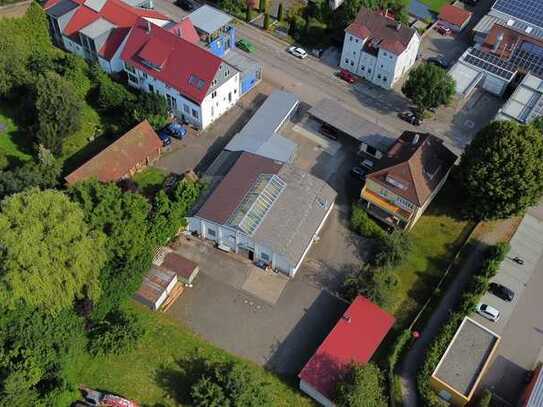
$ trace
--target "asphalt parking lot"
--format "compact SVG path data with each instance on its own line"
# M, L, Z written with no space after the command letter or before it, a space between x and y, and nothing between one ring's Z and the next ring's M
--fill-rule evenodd
M206 339L226 350L285 375L294 376L298 373L335 324L347 307L346 303L327 292L299 278L288 280L273 273L267 273L243 261L237 256L221 252L205 243L195 241L176 245L176 251L198 262L200 273L192 288L186 290L167 312ZM269 288L280 295L271 300L262 296ZM255 274L263 280L254 285Z
M492 322L474 313L471 317L502 337L495 360L483 380L480 389L489 388L498 396L492 405L499 406L507 406L514 405L523 388L525 374L534 368L536 361L541 358L540 352L543 347L543 314L541 310L541 293L543 289L543 217L539 218L537 212L533 211L525 216L510 243L511 249L493 281L504 285L514 291L515 296L512 302L506 302L490 293L485 294L481 301L492 306L500 311L501 315L499 322ZM525 262L522 266L511 260L516 256L521 257Z

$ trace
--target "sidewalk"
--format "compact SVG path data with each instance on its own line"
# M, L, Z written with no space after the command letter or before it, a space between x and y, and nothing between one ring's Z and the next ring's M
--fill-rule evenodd
M467 248L467 252L463 254L464 259L458 267L457 276L448 288L439 305L433 312L431 317L421 331L421 335L405 356L399 368L399 373L403 395L403 406L408 407L414 407L419 405L416 383L416 375L423 363L426 350L438 333L443 325L448 319L451 311L455 305L465 286L468 282L473 271L480 267L484 252L487 247L504 240L509 240L518 225L518 219L509 219L491 224L482 224L477 227L472 242Z

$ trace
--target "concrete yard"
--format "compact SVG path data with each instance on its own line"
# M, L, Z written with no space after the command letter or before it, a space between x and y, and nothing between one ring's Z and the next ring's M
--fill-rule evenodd
M200 273L192 288L187 289L170 309L168 313L206 339L228 351L286 375L296 375L347 308L347 304L327 292L301 279L288 280L282 276L262 270L234 255L224 253L207 244L195 240L187 241L181 237L175 251L200 264Z

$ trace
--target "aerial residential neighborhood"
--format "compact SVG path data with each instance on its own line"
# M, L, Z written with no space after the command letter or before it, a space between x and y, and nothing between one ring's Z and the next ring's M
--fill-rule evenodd
M543 0L261 0L257 3L238 0L0 0L0 406L208 407L213 406L440 407L543 407L543 124Z

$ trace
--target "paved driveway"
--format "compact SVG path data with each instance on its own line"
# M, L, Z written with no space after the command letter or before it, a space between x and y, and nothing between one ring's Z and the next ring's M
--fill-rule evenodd
M177 244L176 251L198 262L200 267L200 273L192 289L187 289L170 309L168 313L211 342L228 351L267 367L279 373L292 376L298 373L335 324L348 305L342 301L301 278L291 280L260 270L236 256L223 253L203 243L194 241Z
M543 217L537 218L540 213L536 210L526 215L511 242L511 250L507 259L503 262L499 272L494 280L512 289L516 293L513 302L507 303L488 293L481 300L501 310L502 316L497 323L490 322L477 315L471 316L476 320L501 335L502 339L498 349L497 357L485 377L480 389L488 387L500 397L493 405L500 406L514 405L523 388L523 379L526 372L533 369L537 360L542 360L541 351L543 347L543 303L541 296L543 289ZM526 261L522 267L509 259L515 256L520 256Z

